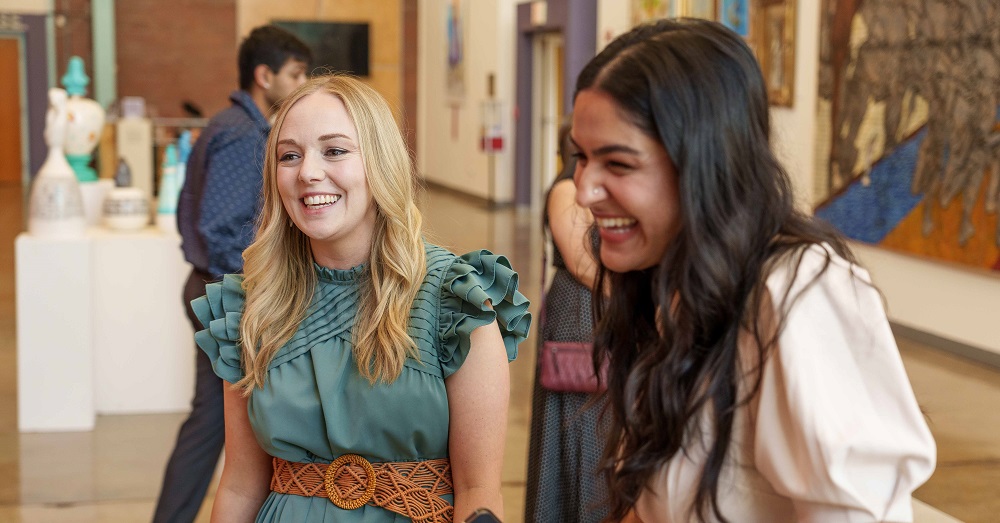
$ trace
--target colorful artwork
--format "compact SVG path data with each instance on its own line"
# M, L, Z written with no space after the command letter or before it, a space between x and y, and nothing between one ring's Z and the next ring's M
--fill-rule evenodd
M633 25L637 25L649 21L664 18L678 17L682 15L680 0L632 0L631 5L631 9Z
M700 18L712 20L717 20L717 0L684 0L683 15L689 17Z
M743 37L748 37L750 34L750 12L749 5L752 0L721 0L720 13L720 22L728 27Z
M463 30L463 0L451 0L447 6L446 22L447 30L447 82L448 94L454 103L458 103L463 100L465 95L464 68L464 52L465 40Z
M717 8L718 0L632 0L631 8L633 24L637 25L649 21L663 18L686 17L701 18L713 20L718 19Z
M997 225L1000 188L1000 41L994 35L1000 24L1000 2L988 0L822 0L817 151L817 193L823 196L816 213L854 239L900 251L1000 271L1000 229Z
M758 57L767 86L770 104L780 106L791 106L793 101L794 73L795 29L796 18L795 14L796 0L757 0L753 6L750 19L753 23L750 38L750 42Z

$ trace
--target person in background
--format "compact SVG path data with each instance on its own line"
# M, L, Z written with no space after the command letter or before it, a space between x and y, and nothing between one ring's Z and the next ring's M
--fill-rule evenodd
M704 20L665 20L636 28L615 40L586 66L577 80L571 136L579 152L575 176L577 204L590 210L600 236L597 285L596 300L594 342L598 360L607 360L611 434L601 463L610 487L609 520L672 521L911 521L911 493L933 474L936 456L934 441L912 392L878 292L843 241L831 228L795 209L789 177L771 151L767 90L754 55L742 38L720 24Z
M242 253L253 236L253 221L258 211L264 145L270 126L269 121L275 104L305 82L311 54L309 48L293 35L273 25L255 28L241 43L238 54L239 88L230 95L232 106L213 117L196 142L187 165L185 182L178 202L177 219L185 258L193 267L183 290L184 306L195 332L203 328L188 304L204 293L206 282L217 281L223 274L242 272ZM181 427L164 475L162 487L153 518L154 522L189 522L194 520L210 483L224 443L224 426L222 382L213 372L208 358L199 349L196 353L195 390L190 414Z
M482 506L502 516L501 475L510 387L508 365L529 328L528 302L517 290L517 275L504 257L479 250L460 257L422 240L421 215L415 203L415 171L400 131L385 100L368 85L346 75L313 78L282 102L266 147L262 208L254 240L244 253L245 276L230 275L206 288L207 295L192 304L206 328L195 335L224 383L226 430L224 470L213 508L214 521L391 522L410 519L428 523L460 521Z
M525 521L531 523L558 522L597 523L607 515L607 498L605 482L597 472L607 430L607 422L601 418L601 402L589 403L590 394L547 390L541 384L537 374L533 391L526 494ZM596 263L592 253L594 242L591 213L575 204L576 190L572 177L576 166L575 149L569 139L569 123L560 127L558 144L563 168L548 191L543 221L553 240L553 266L555 271L544 302L539 347L546 341L569 341L590 342L592 338L591 293L596 275Z

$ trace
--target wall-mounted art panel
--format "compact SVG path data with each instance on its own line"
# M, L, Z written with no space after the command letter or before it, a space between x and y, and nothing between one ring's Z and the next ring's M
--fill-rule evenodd
M995 31L1000 25L1000 2L989 0L824 0L822 6L816 171L824 197L816 213L856 240L926 257L1000 271L1000 230L997 226L997 209L1000 204L1000 43Z

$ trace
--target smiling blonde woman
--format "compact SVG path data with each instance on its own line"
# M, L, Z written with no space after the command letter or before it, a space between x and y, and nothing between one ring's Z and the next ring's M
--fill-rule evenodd
M421 216L414 202L414 172L401 135L385 102L373 89L348 76L327 76L311 80L282 103L268 141L264 166L263 198L256 239L244 254L246 277L228 276L193 305L207 329L195 336L226 384L226 460L213 512L213 521L390 522L402 515L415 521L444 522L462 519L479 506L501 512L500 478L509 394L508 361L512 360L530 325L527 300L517 291L517 276L505 258L482 250L459 257L421 240Z

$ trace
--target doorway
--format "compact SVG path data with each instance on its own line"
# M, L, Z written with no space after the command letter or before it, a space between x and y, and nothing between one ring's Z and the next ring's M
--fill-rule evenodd
M559 172L558 155L558 130L564 118L564 50L563 36L559 33L539 33L533 38L532 83L532 129L531 133L537 146L532 148L531 189L531 208L540 212L544 204L544 196Z
M22 51L20 38L0 36L0 185L21 184L24 178L23 169L24 164L23 157L22 130L23 122L21 92L21 61Z

